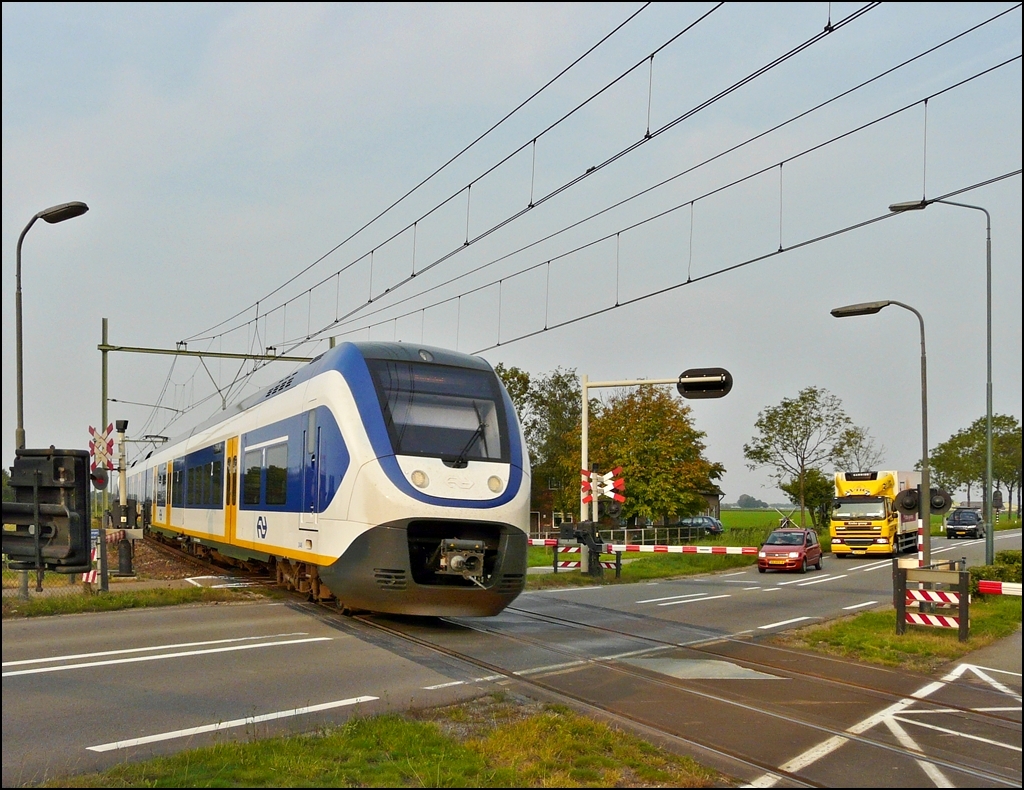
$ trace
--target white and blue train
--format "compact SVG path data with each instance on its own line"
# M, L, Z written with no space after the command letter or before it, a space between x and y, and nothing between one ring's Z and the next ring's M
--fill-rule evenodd
M490 365L481 358L441 349L401 343L341 343L294 373L222 413L189 434L155 450L128 470L128 496L140 504L144 524L151 534L174 541L193 554L241 567L269 569L281 584L348 610L435 616L457 615L486 616L498 613L522 591L525 582L530 492L529 460L519 421L506 390Z

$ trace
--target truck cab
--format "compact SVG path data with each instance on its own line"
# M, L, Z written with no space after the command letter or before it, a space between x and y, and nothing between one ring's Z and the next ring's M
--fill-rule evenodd
M840 472L835 475L835 497L830 523L830 535L833 554L837 556L850 555L876 555L893 556L916 547L916 521L897 512L894 503L896 494L908 486L907 473L884 471Z

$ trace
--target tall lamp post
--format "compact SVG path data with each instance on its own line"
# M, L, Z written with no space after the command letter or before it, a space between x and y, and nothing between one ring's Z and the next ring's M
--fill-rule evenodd
M921 475L921 491L919 499L919 514L922 521L922 565L926 567L930 564L930 482L928 449L927 382L925 332L923 317L915 308L895 300L860 303L836 308L830 311L834 317L840 318L873 314L890 305L899 306L917 315L920 327L921 359L921 385L922 439Z
M986 472L984 490L985 547L986 564L991 565L994 561L994 520L992 514L993 445L992 436L992 284L991 261L991 218L989 212L983 207L941 199L894 203L889 206L890 212L899 213L915 210L922 210L934 202L980 211L985 214L987 235L986 248L986 347L987 355L986 406Z
M74 201L49 207L39 212L30 220L21 233L17 242L16 261L16 360L17 408L16 449L25 449L25 439L23 397L23 345L22 322L21 254L23 239L36 220L41 219L50 224L55 224L81 215L88 211L88 207L84 202Z

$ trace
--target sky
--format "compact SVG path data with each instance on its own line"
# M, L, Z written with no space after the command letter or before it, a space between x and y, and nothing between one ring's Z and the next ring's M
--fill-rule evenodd
M588 4L3 4L2 464L13 463L16 425L15 299L17 239L36 212L63 202L85 201L89 213L57 225L37 221L23 239L22 262L25 432L28 447L85 448L102 415L101 332L106 317L111 345L153 348L315 356L336 341L376 339L454 348L539 375L570 368L594 381L671 378L692 367L726 367L735 385L723 399L687 401L711 459L724 464L723 497L785 501L767 469L748 469L743 453L759 413L810 386L828 390L884 450L884 468L911 469L922 455L921 340L917 317L895 305L871 316L836 320L831 308L864 301L900 300L921 312L926 330L929 444L933 447L986 413L986 226L983 212L940 204L895 216L890 203L943 197L990 212L993 412L1021 417L1021 7L1010 3ZM108 420L129 419L128 436L176 435L298 367L280 360L256 370L237 361L112 352L108 357Z

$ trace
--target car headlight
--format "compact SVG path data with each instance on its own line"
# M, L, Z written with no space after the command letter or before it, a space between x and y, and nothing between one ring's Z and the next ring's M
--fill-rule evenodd
M765 558L766 556L766 552L762 551L759 551L758 553L758 557L761 558Z
M796 551L790 551L788 555L790 559L795 559L800 557L800 552Z

